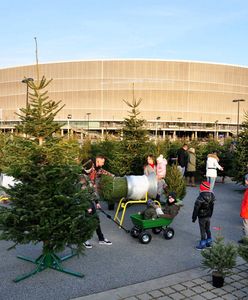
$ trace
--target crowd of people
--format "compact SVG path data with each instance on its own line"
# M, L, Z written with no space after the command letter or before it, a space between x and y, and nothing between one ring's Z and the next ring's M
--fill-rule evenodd
M223 168L219 163L219 159L216 151L207 155L206 166L206 174L207 180L202 182L199 187L199 195L195 201L192 216L192 223L198 219L200 232L200 241L195 249L201 250L207 247L211 247L212 241L210 222L213 213L215 198L213 191L217 174L217 169L223 170ZM144 175L148 176L153 172L157 178L157 186L158 186L156 199L149 199L145 210L141 213L144 219L168 218L173 219L178 213L181 207L177 202L176 192L172 192L167 195L166 172L167 161L161 154L156 158L151 153L147 157L147 162L144 167ZM115 176L103 169L105 159L102 155L98 155L95 159L82 162L82 175L81 179L82 189L89 187L92 197L91 205L88 209L88 213L95 214L97 209L101 209L99 193L99 179L102 174ZM195 188L196 154L194 148L188 148L186 144L177 152L177 164L182 176L186 177L186 183ZM240 215L243 220L244 237L248 237L248 172L245 177L246 190L242 202ZM104 245L112 245L112 242L105 238L100 225L100 220L98 216L98 225L96 232L99 240L99 244ZM84 244L86 248L92 248L91 242L87 240ZM243 243L243 238L238 242Z

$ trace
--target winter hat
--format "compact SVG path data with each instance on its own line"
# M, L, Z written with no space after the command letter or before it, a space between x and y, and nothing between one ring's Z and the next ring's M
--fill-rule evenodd
M150 207L154 207L155 204L153 200L149 199L147 202L147 206Z
M205 191L209 191L210 189L210 183L206 181L203 181L200 186L200 190L201 192Z
M171 198L175 199L174 200L173 202L169 202L168 200L168 203L169 205L174 203L175 201L176 203L176 193L174 192L170 192L168 195L168 199Z

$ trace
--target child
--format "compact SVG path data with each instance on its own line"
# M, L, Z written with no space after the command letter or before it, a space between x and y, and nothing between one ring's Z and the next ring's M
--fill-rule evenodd
M156 212L158 216L158 217L163 218L173 219L178 213L180 209L180 206L176 204L176 195L174 192L170 192L172 193L169 193L168 200L163 209L161 209L158 205L156 208Z
M198 217L200 229L201 239L198 246L196 246L196 250L201 250L205 248L206 247L211 247L212 241L210 227L210 219L212 215L213 211L215 198L214 194L210 191L210 183L206 181L205 181L201 183L200 188L200 193L194 204L194 208L192 216L192 222L195 222L197 218Z
M145 220L149 219L153 219L153 220L157 218L156 207L156 206L155 202L150 199L147 202L147 208L142 212L141 213L141 214Z

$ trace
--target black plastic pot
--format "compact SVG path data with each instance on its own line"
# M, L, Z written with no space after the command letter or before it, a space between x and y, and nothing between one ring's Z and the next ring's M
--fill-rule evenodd
M224 283L224 278L220 273L216 272L212 272L212 285L217 288L219 288L223 287Z

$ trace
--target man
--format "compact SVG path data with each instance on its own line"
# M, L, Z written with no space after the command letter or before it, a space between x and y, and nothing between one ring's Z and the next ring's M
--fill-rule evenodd
M178 168L180 171L182 175L183 177L188 163L189 157L187 150L188 150L188 145L186 144L184 144L183 147L178 150L177 154Z
M92 201L91 206L92 207L88 209L88 212L94 214L96 211L96 209L101 209L101 206L99 202L100 199L99 194L99 184L100 176L103 174L111 176L113 176L114 175L110 173L102 168L105 162L105 157L101 155L97 155L95 159L95 161L91 160L86 161L88 162L82 163L82 170L83 174L87 176L90 184L93 187L94 191L94 201ZM96 230L100 245L112 245L112 242L105 238L102 232L100 225L100 220L98 217L99 221L99 224ZM84 246L87 248L92 248L92 246L89 241L85 241Z

